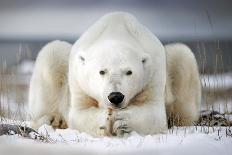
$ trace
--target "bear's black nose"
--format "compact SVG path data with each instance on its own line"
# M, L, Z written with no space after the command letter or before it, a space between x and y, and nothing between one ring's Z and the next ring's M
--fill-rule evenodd
M120 92L114 92L110 93L110 95L108 97L109 101L115 105L116 106L117 106L123 101L124 97L124 95Z

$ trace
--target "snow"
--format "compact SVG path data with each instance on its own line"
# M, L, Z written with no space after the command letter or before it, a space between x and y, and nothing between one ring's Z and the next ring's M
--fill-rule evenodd
M14 153L14 149L17 150L26 149L28 152L39 149L48 154L61 154L61 152L69 153L73 153L108 154L151 154L180 155L184 154L193 155L201 154L208 155L206 154L217 155L232 155L232 139L231 135L226 135L229 129L228 127L216 127L212 128L204 127L176 127L169 130L166 134L148 135L144 136L140 135L133 131L130 136L126 138L104 137L93 137L85 133L80 133L79 131L70 129L58 129L54 130L51 126L43 125L38 130L40 134L45 136L49 140L45 143L38 140L25 139L25 138L16 135L10 136L4 136L0 137L0 154L10 153ZM2 149L4 145L5 144L4 149ZM28 148L27 146L31 146Z
M31 60L26 60L22 61L18 66L17 64L17 69L16 69L18 74L32 74L35 64L35 62Z
M232 73L230 72L228 73L217 74L209 75L208 74L202 75L200 76L202 85L204 89L211 90L209 89L213 90L218 89L216 90L227 89L232 88Z

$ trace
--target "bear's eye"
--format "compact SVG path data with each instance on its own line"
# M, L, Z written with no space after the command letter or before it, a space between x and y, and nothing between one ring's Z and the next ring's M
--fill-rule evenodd
M99 72L100 75L105 75L106 72L102 70L100 71Z
M126 75L132 75L132 71L130 70L126 72Z

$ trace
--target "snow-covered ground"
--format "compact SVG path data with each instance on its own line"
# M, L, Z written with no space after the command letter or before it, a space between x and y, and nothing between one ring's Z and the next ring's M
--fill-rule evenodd
M171 129L165 134L151 135L141 136L134 132L128 138L113 138L107 137L95 138L85 133L79 133L78 131L69 129L60 129L54 130L51 126L43 125L38 132L46 137L48 137L47 142L42 142L24 138L16 135L10 136L0 136L0 154L31 154L43 152L43 154L134 154L138 154L181 155L196 155L200 154L209 155L232 155L232 131L227 127L208 128L208 127L181 127Z

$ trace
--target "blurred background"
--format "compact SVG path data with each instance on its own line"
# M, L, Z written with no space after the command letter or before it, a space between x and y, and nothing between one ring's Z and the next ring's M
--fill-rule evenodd
M15 103L20 106L27 102L27 96L28 86L34 63L39 50L48 42L52 40L64 40L73 43L77 40L84 31L98 19L106 13L114 11L126 11L136 16L139 21L150 29L161 41L164 44L175 42L183 42L190 46L194 53L197 59L201 75L203 91L203 102L207 109L214 108L214 103L226 105L226 111L224 108L222 112L232 111L231 105L232 83L232 8L232 1L230 0L135 0L119 0L115 1L105 0L12 0L0 0L0 58L1 76L0 91L1 95L0 101L1 109L9 109L7 110L0 110L1 115L16 115L20 108L16 108Z

